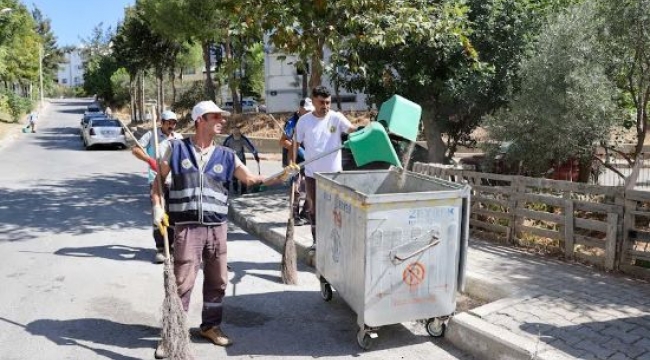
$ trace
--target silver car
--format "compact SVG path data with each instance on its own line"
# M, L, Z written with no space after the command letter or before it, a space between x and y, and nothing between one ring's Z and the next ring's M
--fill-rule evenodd
M95 119L90 119L83 133L84 137L84 144L87 150L96 145L102 145L117 146L121 148L126 148L127 146L125 131L121 125L120 121L115 119L99 118Z

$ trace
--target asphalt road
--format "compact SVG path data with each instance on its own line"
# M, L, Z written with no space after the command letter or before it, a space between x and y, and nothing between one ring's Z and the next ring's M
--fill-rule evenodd
M78 134L78 121L87 102L79 100L57 100L40 116L39 133L21 134L0 148L0 255L0 280L0 358L4 360L25 359L151 359L158 338L163 294L162 266L150 263L154 254L145 166L125 150L84 150ZM470 359L442 340L431 340L420 323L400 324L381 328L376 349L364 352L356 344L356 316L336 294L331 302L325 304L320 297L318 281L308 268L300 268L300 285L292 287L279 284L279 254L233 225L229 237L229 259L233 270L226 300L224 329L236 343L225 350L193 337L193 349L196 359L232 358L237 359L332 358L397 359ZM200 323L201 288L198 278L188 320L194 328ZM277 171L278 163L262 163L263 174Z

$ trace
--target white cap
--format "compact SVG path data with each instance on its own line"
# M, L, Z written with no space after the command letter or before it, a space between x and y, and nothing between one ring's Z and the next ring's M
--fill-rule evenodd
M304 108L306 111L310 112L315 110L315 107L314 107L311 99L310 98L306 98L300 101L300 106Z
M201 101L195 105L192 111L192 119L195 121L200 117L208 113L220 113L224 116L231 116L230 112L223 110L212 101Z
M162 112L161 117L162 121L172 120L176 120L177 122L177 118L176 114L172 111L167 110Z

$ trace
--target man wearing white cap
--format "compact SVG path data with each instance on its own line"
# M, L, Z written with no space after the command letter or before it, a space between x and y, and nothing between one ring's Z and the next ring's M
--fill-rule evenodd
M145 162L149 165L148 174L148 181L150 188L153 183L157 169L155 157L153 130L144 134L138 141L139 145L143 148L135 145L132 149L132 154L137 158ZM161 125L158 129L158 136L160 143L160 148L165 148L169 140L178 139L182 139L182 135L174 131L177 124L177 118L175 113L168 110L161 113ZM164 251L163 237L158 227L154 225L153 233L156 249L156 253L154 259L154 263L162 263L164 260ZM173 227L171 226L167 228L170 245L174 238ZM168 204L168 188L170 179L167 179L165 189L165 204ZM158 156L162 155L159 148ZM146 152L141 149L146 149Z
M215 135L220 133L230 113L221 109L213 101L201 101L194 106L191 116L195 123L196 131L194 136L180 141L173 141L163 156L156 182L171 174L172 180L169 199L169 219L175 223L174 271L177 280L178 292L185 310L189 307L190 297L199 268L202 262L204 275L202 321L199 334L219 346L228 346L233 342L222 331L220 327L222 319L222 303L228 279L227 268L227 234L228 190L225 186L225 182L232 181L233 177L250 187L261 184L271 185L285 180L294 169L286 169L281 179L266 180L260 175L254 175L241 161L232 150L215 144ZM160 204L161 195L155 185L152 191L152 199L154 206L154 222L158 225L164 222L164 211ZM160 358L164 349L159 345L155 355Z

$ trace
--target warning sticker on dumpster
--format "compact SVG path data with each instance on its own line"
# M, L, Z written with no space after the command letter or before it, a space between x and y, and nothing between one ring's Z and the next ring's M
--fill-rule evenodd
M403 281L408 285L413 288L419 286L425 278L425 267L419 262L414 262L408 265L407 265L403 272Z

